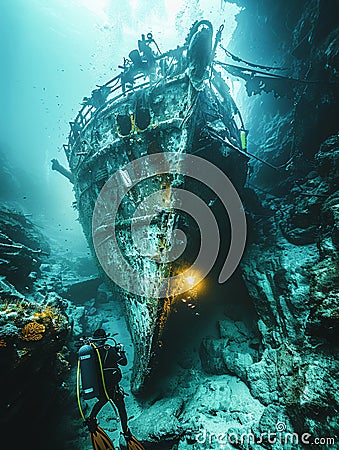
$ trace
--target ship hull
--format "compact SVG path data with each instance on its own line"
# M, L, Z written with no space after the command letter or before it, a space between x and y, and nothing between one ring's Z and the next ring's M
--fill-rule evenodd
M132 391L139 394L145 386L156 363L162 344L162 338L173 303L177 301L175 291L164 293L148 283L149 278L163 280L177 274L181 264L187 266L195 257L198 250L198 240L190 219L172 206L176 204L175 188L194 192L208 205L215 201L215 193L178 170L146 177L131 187L133 177L125 168L132 162L162 153L178 153L198 156L209 161L226 174L240 194L246 179L248 157L236 150L241 142L232 112L222 96L206 82L200 90L195 89L187 73L180 73L171 78L142 86L108 102L79 127L73 126L67 151L70 168L74 178L74 189L80 222L94 257L100 261L99 268L107 275L110 269L119 272L120 282L112 288L123 304L135 351L132 380ZM113 226L107 222L107 210L97 208L98 196L108 188L112 177L119 181L114 190L110 189L110 203L120 202ZM120 257L110 250L109 241L113 232L116 236L116 242L121 249L126 263L141 275L138 282L141 286L133 287L130 280L125 280ZM164 191L165 207L160 205L152 220L148 220L137 208L143 200L159 191ZM174 228L183 228L187 238L187 249L176 264L164 264L175 245ZM159 169L151 165L147 169L151 175ZM107 268L102 262L103 256L107 263ZM132 225L134 236L130 235Z

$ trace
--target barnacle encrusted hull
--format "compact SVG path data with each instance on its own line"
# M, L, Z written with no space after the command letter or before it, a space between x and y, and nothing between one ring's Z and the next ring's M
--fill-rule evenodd
M194 188L194 182L181 174L179 169L142 179L132 188L130 173L124 169L126 165L143 157L165 152L193 154L209 160L222 169L232 181L236 188L241 189L246 179L247 158L241 150L240 133L234 118L237 112L226 85L218 73L209 71L211 57L199 59L199 54L196 50L200 38L209 41L204 47L211 51L212 33L206 31L210 26L203 23L194 26L190 34L191 40L183 47L159 57L155 65L158 71L150 77L150 81L137 84L138 76L127 90L125 84L121 85L122 93L117 95L115 88L101 108L83 109L72 126L69 143L65 148L73 178L76 201L80 221L94 256L97 257L93 242L93 236L97 247L111 238L110 233L115 233L117 242L128 265L141 275L142 295L134 289L120 289L119 294L123 300L127 319L135 349L132 383L133 392L139 392L143 387L153 366L160 347L161 337L173 300L173 291L168 295L157 295L156 286L150 287L147 281L149 277L163 279L177 273L179 265L161 264L174 246L173 229L183 227L193 256L194 240L187 218L172 207L175 202L174 188L189 189ZM117 212L113 229L107 225L107 214L98 213L93 224L93 213L100 192L113 175L121 182L116 192L110 192L112 204L118 202L121 192L125 193ZM148 218L142 202L157 191L164 191L165 204L160 204L152 219ZM107 253L110 267L117 271L123 283L125 275L119 256ZM207 203L214 200L212 193L201 188L200 194ZM147 173L157 173L158 169L148 162ZM210 80L205 80L206 74L210 76ZM131 225L135 233L132 238Z

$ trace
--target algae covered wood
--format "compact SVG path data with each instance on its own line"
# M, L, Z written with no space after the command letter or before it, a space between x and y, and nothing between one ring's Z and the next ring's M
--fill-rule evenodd
M71 125L69 143L65 148L74 181L74 189L80 222L93 253L104 272L120 286L119 295L124 304L125 312L135 349L132 382L132 391L137 392L142 390L156 362L161 346L161 338L174 298L185 289L172 281L191 265L198 251L198 239L186 214L179 210L182 203L179 198L182 191L196 190L196 198L202 198L201 203L213 204L217 195L185 174L184 165L180 160L170 159L172 154L196 155L210 162L229 177L237 189L241 189L246 179L248 157L237 150L241 148L240 130L235 118L238 112L230 107L233 102L226 87L220 81L220 75L212 69L212 26L207 20L194 24L184 45L162 55L155 54L151 64L141 52L142 61L149 68L144 70L137 66L136 61L113 80L118 86L106 84L105 99L98 108L85 106ZM155 155L168 154L168 160L159 171ZM194 279L194 274L187 272L187 279ZM188 251L180 254L184 243ZM130 77L131 67L135 67L134 76ZM139 276L130 279L130 271ZM138 172L141 162L144 168Z

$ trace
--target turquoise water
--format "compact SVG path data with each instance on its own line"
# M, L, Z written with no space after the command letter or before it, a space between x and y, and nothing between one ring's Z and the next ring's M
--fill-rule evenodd
M55 255L82 255L88 251L81 227L77 220L77 212L71 207L74 200L72 185L63 177L51 169L51 159L56 158L67 167L62 145L68 141L69 123L75 118L85 96L90 96L92 91L112 78L121 71L117 67L136 45L142 33L152 32L155 40L163 52L183 44L193 22L202 18L212 21L215 32L224 22L223 44L227 45L236 27L235 15L240 11L235 5L229 5L219 0L211 1L205 0L190 2L182 0L165 0L155 1L129 0L124 2L113 0L13 0L0 3L1 30L1 82L0 161L7 160L6 165L13 179L13 192L2 190L3 184L0 180L0 201L8 201L27 215L36 223L61 252ZM67 412L77 416L74 426L75 433L89 445L87 433L82 429L73 400L64 399L64 418L59 418L60 399L57 400L56 411L48 411L50 429L41 432L41 440L48 439L51 434L54 442L54 424L58 423L59 442L48 444L48 448L65 446L62 429L73 426L66 423ZM123 343L129 342L127 337L120 333ZM36 414L32 406L32 417Z
M224 22L226 26L223 35L223 44L227 45L236 26L235 16L239 11L238 7L219 0L210 1L160 0L145 1L139 0L128 0L123 2L116 0L13 0L0 3L2 46L1 96L2 110L0 125L0 149L10 161L22 184L20 194L17 200L26 213L33 214L35 218L51 235L58 237L62 231L62 239L72 240L74 249L81 250L85 245L80 227L76 221L76 214L71 205L74 199L71 185L51 169L50 159L57 158L64 164L67 162L61 146L67 141L69 122L75 117L83 97L88 96L97 85L103 84L117 74L117 67L136 45L141 33L152 32L162 52L183 43L191 25L196 19L205 18L211 20L216 30Z

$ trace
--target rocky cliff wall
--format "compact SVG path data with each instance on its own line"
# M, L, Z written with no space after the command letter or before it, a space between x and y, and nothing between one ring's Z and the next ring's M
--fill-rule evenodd
M60 407L62 398L66 396L66 386L65 379L69 370L69 363L65 357L65 344L69 329L69 322L65 310L67 305L53 289L51 280L44 277L42 266L50 251L49 243L39 230L21 213L8 206L0 206L0 359L2 391L0 406L1 424L6 430L15 448L30 445L42 449L47 433L53 433L53 422ZM36 433L36 429L42 426L46 428L45 432Z
M338 82L337 77L338 28L334 19L336 2L317 1L305 2L267 2L263 1L245 5L246 9L239 16L239 26L233 40L233 48L240 48L244 59L255 59L259 63L289 67L289 75L311 83L290 83L290 92L275 91L276 95L264 93L250 98L246 124L249 128L250 149L272 164L279 166L276 171L259 163L254 163L249 181L265 209L258 214L251 213L252 234L242 265L243 276L259 316L258 327L261 335L262 351L259 362L247 368L247 379L251 393L267 407L261 419L262 430L268 423L263 419L269 417L274 429L274 422L283 421L300 434L308 432L313 436L335 436L338 428L337 418L338 400L336 393L338 382L337 343L335 337L338 332L338 224L337 210L339 206L338 187L338 163L337 106Z

